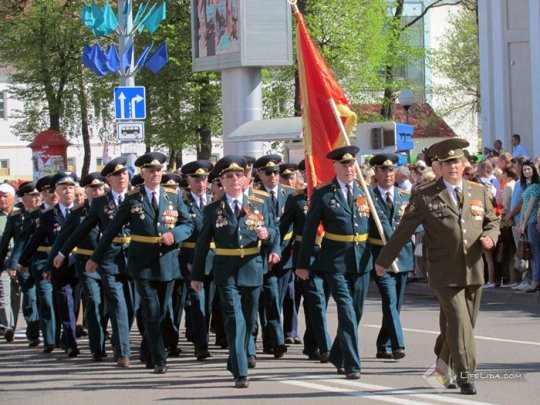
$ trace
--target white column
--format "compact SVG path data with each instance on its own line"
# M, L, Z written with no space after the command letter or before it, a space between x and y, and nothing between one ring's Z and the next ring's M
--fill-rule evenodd
M223 141L224 155L230 154L247 155L255 157L260 157L263 153L263 142L232 142L228 140L228 135L241 125L249 121L263 119L262 87L261 70L258 66L249 68L242 68L226 69L221 72L222 92L223 130Z
M533 150L529 152L535 157L540 155L540 114L537 112L540 111L540 75L537 73L540 72L540 26L537 21L540 21L540 2L537 0L529 0L530 41L531 63L531 77L532 129Z
M480 81L481 103L480 119L483 142L487 145L487 134L492 134L494 130L492 95L493 78L491 69L492 61L491 19L491 0L478 0L479 32L479 45L480 67Z

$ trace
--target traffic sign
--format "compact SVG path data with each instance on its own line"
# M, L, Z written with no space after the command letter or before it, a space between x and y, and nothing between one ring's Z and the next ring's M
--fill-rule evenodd
M117 137L120 142L129 142L144 141L144 122L134 121L126 121L122 122L117 122Z
M145 96L145 87L141 86L137 86L135 87L116 87L114 91L115 109L115 113L116 119L146 119Z

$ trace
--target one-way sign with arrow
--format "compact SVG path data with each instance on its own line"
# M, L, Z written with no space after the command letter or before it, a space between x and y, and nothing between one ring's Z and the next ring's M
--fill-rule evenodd
M116 87L114 91L115 107L115 113L116 119L122 120L125 119L146 119L145 96L145 87L141 86L136 87Z

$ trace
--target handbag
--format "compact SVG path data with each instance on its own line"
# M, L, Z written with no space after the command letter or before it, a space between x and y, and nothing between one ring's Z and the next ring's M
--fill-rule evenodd
M522 234L518 242L517 253L518 257L519 257L524 260L530 260L531 258L531 247L527 237L525 234Z

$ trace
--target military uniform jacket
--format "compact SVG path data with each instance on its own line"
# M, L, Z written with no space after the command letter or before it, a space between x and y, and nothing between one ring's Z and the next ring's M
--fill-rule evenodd
M459 287L484 284L484 267L482 257L483 250L480 237L489 236L496 244L499 233L499 220L495 214L485 188L481 184L463 180L463 207L460 213L442 179L417 189L412 197L399 226L379 255L376 263L387 269L398 254L401 248L409 239L419 225L423 224L425 235L424 242L428 251L429 282L432 287Z
M263 199L253 196L242 195L242 212L237 220L227 201L226 193L222 198L205 207L203 226L195 250L193 263L192 280L203 282L204 278L205 261L212 241L216 244L216 253L213 264L215 282L219 286L229 285L254 287L262 285L266 256L262 251L256 254L229 256L220 255L218 249L255 249L260 245L266 246L269 253L280 254L279 241L279 230L273 215L268 209L267 205ZM261 241L257 238L256 228L259 225L267 228L270 236L267 240Z
M310 262L314 252L318 226L322 223L325 232L325 236L322 241L318 262L316 270L324 272L337 272L363 274L372 270L372 258L370 244L367 240L367 235L375 226L364 192L353 181L353 209L349 208L346 199L335 177L331 182L324 184L314 191L311 200L305 223L297 268L311 269ZM357 242L344 242L329 239L327 233L338 235L356 235L361 239ZM389 226L384 215L379 215L384 228ZM378 211L377 203L373 201ZM373 200L373 193L370 191Z
M61 249L70 238L79 225L85 218L90 209L90 205L88 201L85 201L82 205L78 206L72 210L70 215L62 228L53 245L49 254L47 265L48 270L53 268L53 260ZM99 235L99 231L98 226L94 226L77 245L76 264L77 262L76 270L79 271L84 268L84 265L97 246ZM87 273L86 275L90 277L100 279L99 274L95 273Z
M386 196L382 196L378 187L374 191L375 198L384 216L386 216L389 226L384 229L385 236L387 241L392 236L399 225L404 214L407 205L410 199L410 193L393 186L393 208L392 212L386 203ZM400 272L405 272L414 270L414 248L412 240L408 240L400 251L398 257L398 268ZM374 260L376 260L383 245L382 240L376 236L377 232L376 233L373 228L370 232L369 239L371 243L371 248ZM418 229L414 231L419 232Z
M71 236L65 240L65 242L60 251L63 255L67 257L71 251L83 241L88 234L98 225L99 233L103 233L118 211L112 192L108 192L106 195L94 198L83 220L76 228ZM118 237L117 242L113 241L108 248L98 269L98 273L106 275L116 275L120 273L127 273L126 262L127 250L128 244L121 241L126 239L130 234L129 224L121 227L116 236Z
M28 214L28 213L24 207L15 207L9 215L7 219L6 224L1 237L0 244L0 272L4 269L17 269L17 261L13 259L13 255L6 261L8 255L15 242L23 230L23 225L25 218Z
M193 224L186 207L177 191L160 188L157 216L146 194L145 186L135 189L130 192L102 236L96 249L91 259L98 263L102 262L113 240L119 233L124 225L130 224L131 240L128 250L128 273L135 278L163 281L169 281L180 277L178 257L178 249L182 242L190 236L193 230ZM135 236L157 240L166 232L172 232L175 242L169 246L164 245L156 241L152 242L135 241Z
M40 245L51 246L53 245L62 228L66 224L66 219L61 210L59 204L43 212L40 216L38 225L24 249L19 259L19 263L26 267L32 256L37 250ZM75 276L75 270L73 265L66 259L60 269L55 269L45 267L45 271L52 271L53 277L58 278L71 277Z
M183 245L180 249L180 264L181 272L183 277L189 277L190 273L187 269L187 264L192 262L195 249L191 246L196 244L203 226L203 221L204 215L200 208L191 194L190 192L184 200L184 201L194 225L194 229L190 237L183 242ZM205 274L207 275L211 273L214 251L210 250L206 261ZM210 194L206 193L206 199L207 203L211 201ZM189 246L183 246L187 244Z

